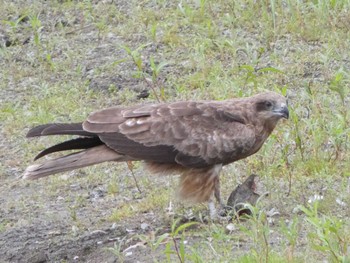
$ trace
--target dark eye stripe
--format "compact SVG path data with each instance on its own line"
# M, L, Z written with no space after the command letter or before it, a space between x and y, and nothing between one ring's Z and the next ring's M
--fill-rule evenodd
M270 109L273 105L273 102L264 100L265 101L261 101L256 104L256 109L259 113L259 111L263 111L270 110Z
M271 107L272 105L273 104L269 101L266 101L265 104L267 107Z

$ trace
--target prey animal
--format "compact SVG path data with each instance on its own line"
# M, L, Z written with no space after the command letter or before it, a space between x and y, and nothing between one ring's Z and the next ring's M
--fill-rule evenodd
M54 152L70 150L81 150L58 158L43 161L41 164L30 165L25 171L23 178L33 179L109 161L119 162L130 161L144 161L151 172L167 174L180 174L180 180L178 193L181 198L197 202L209 201L210 214L213 218L216 212L213 197L224 207L220 194L220 186L219 175L223 166L247 157L257 152L272 132L280 119L289 117L287 102L285 97L274 92L268 92L255 95L251 97L230 99L222 101L185 101L132 106L128 107L118 106L100 110L89 115L85 121L78 123L54 123L41 125L33 128L27 133L27 137L32 137L54 135L74 135L78 137L63 142L45 149L36 156L35 160Z
M226 205L224 213L229 213L236 216L237 218L243 215L250 215L252 214L249 208L245 208L245 204L249 204L255 206L260 196L260 195L256 193L256 183L255 181L258 176L255 174L251 174L244 182L236 187L231 193L227 201L227 205Z

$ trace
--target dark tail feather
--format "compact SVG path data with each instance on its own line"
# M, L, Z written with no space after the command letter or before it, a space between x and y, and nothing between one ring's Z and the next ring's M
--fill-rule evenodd
M36 160L48 154L55 152L68 150L85 149L91 148L103 144L101 140L97 137L82 137L84 138L79 138L70 140L57 144L46 149L40 152L34 159L35 160Z
M104 145L94 147L86 150L75 153L55 159L49 160L41 164L37 164L29 166L25 171L23 177L25 179L36 179L57 173L76 169L108 161L127 161L129 157L121 155L110 149Z
M27 133L26 137L46 136L47 135L69 135L92 136L96 136L96 134L85 131L82 126L82 123L53 123L51 124L46 124L37 126L33 128Z

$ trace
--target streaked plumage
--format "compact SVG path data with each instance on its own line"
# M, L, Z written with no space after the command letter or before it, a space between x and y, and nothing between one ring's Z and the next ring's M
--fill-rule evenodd
M70 140L46 149L38 155L36 159L53 152L74 149L83 149L82 151L55 159L45 161L41 164L29 166L25 172L24 178L34 179L57 173L107 161L123 161L144 160L152 172L176 173L181 175L179 192L181 197L198 202L209 200L214 192L219 200L219 174L222 166L247 157L257 152L275 127L279 119L288 117L288 111L285 97L273 92L267 92L247 98L241 98L222 101L189 101L125 107L113 107L94 112L83 123L57 124L48 124L37 126L28 132L27 137L31 137L51 135L78 135L79 138Z

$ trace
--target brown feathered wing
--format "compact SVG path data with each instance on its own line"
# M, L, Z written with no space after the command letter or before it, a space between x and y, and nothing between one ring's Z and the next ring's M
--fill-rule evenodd
M85 131L98 134L99 138L109 147L120 153L142 160L159 163L169 164L173 163L190 168L202 168L211 166L216 164L227 163L246 157L255 142L255 135L253 130L246 125L243 117L239 115L240 110L233 107L224 107L221 103L180 102L168 104L140 106L132 109L116 107L96 112L90 115L83 125Z
M83 124L84 130L98 134L99 138L109 147L120 153L140 160L144 160L151 166L153 171L175 171L181 174L179 193L182 198L196 202L207 201L214 190L222 165L246 157L250 152L256 140L253 130L246 125L240 109L216 103L183 102L168 104L150 105L129 109L117 107L95 112Z

